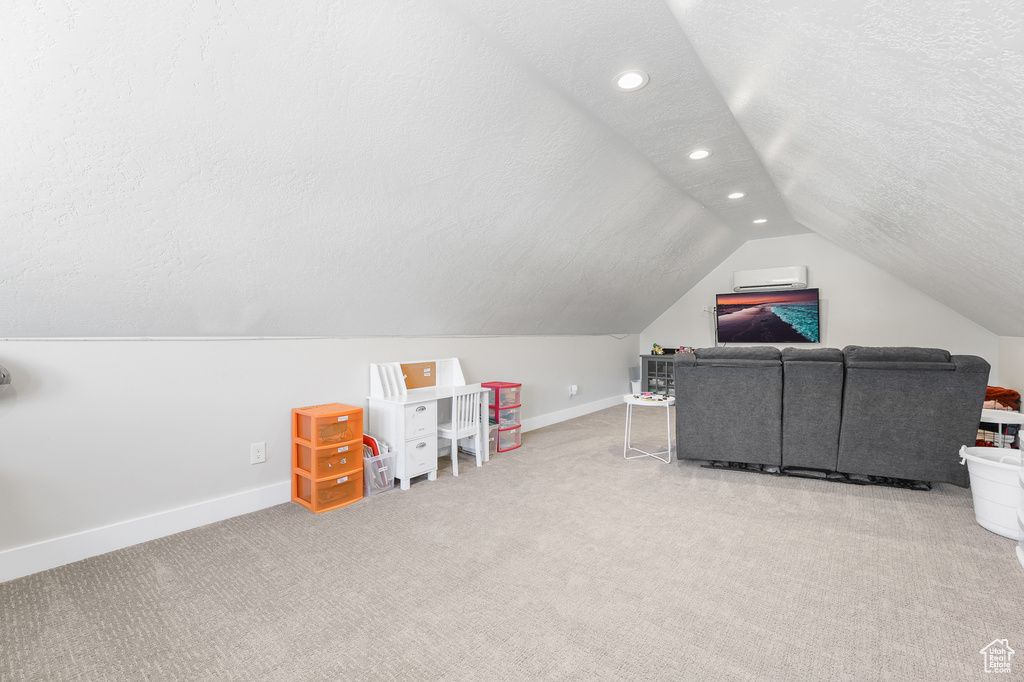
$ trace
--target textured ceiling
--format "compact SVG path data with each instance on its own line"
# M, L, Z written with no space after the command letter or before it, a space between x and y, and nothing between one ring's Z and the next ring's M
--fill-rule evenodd
M882 268L999 335L1024 336L1024 7L1019 0L965 0L935 3L929 0L814 2L787 0L733 3L704 0L668 0L685 31L798 221L830 240Z
M999 333L1023 335L1020 15L996 1L935 9L919 0L880 6L852 3L820 12L814 3L617 2L453 0L192 4L164 1L95 7L78 2L19 4L0 25L0 124L2 249L0 253L0 336L240 336L494 334L578 334L640 331L746 239L815 230ZM635 94L616 91L611 78L630 66L646 69L652 82ZM698 146L715 150L712 158L696 163L685 155ZM724 199L735 189L749 194L740 202Z

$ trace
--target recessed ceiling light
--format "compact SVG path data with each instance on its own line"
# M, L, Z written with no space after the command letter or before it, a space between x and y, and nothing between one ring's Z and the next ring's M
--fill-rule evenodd
M711 151L704 149L698 149L693 151L689 154L689 158L693 160L700 160L708 158L711 154Z
M729 200L730 199L738 199L742 198L746 196L744 192L734 192L728 195Z
M767 218L760 218L758 219L753 220L754 225L755 224L762 224L767 222Z
M640 70L631 70L622 73L615 77L615 85L621 90L626 91L634 91L643 87L649 82L649 78L648 74Z

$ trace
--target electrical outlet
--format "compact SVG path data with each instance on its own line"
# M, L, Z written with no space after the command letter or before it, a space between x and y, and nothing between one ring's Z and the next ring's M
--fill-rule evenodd
M266 442L261 442L251 444L250 457L250 463L253 464L264 463L266 460Z

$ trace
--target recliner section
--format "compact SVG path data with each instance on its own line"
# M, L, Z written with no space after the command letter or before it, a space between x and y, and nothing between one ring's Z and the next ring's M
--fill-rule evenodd
M784 378L782 436L783 466L836 471L840 431L844 373L843 352L834 348L801 349L787 348L781 352Z
M988 379L989 364L979 356L951 355L944 349L848 346L842 350L831 348L810 349L762 347L729 347L698 349L675 357L677 458L731 463L772 472L811 473L854 480L894 479L969 485L968 475L955 456L961 445L974 443Z
M715 348L701 349L696 353L677 354L675 358L677 449L679 458L766 464L777 467L781 465L782 387L782 366L778 349L771 347L751 347L747 348Z
M977 356L951 355L946 350L919 348L876 348L848 346L844 351L846 365L841 433L837 469L847 473L947 482L967 488L970 476L954 454L961 445L973 445L976 438L990 370L989 363Z

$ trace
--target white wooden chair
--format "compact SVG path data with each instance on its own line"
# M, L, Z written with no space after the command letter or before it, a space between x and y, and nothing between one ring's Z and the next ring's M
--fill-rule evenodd
M482 454L488 445L482 434L482 421L480 399L481 393L477 392L457 393L451 398L451 417L450 421L438 424L438 436L450 440L451 444L451 457L453 474L458 477L458 439L472 437L474 440L474 449L477 467L482 466Z

